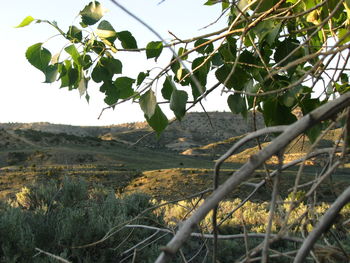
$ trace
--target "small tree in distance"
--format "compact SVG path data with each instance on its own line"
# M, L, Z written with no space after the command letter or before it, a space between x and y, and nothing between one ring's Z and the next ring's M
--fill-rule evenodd
M322 153L330 153L321 175L307 185L304 200L310 200L323 180L328 177L344 162L348 147L350 102L348 67L350 40L350 1L346 0L242 0L238 1L222 0L208 0L204 5L222 5L221 19L227 19L227 26L218 31L188 39L175 38L168 43L143 22L158 38L141 48L130 31L117 32L109 22L103 19L104 11L103 5L96 1L89 2L79 13L81 20L80 25L73 25L64 31L54 22L26 17L18 27L26 26L34 22L48 23L55 28L68 43L60 53L54 56L40 42L27 48L26 57L31 64L44 73L47 83L58 81L70 90L76 89L89 100L87 84L91 80L100 85L100 92L105 93L105 102L110 108L129 100L138 102L149 125L159 134L166 128L169 122L159 105L167 103L179 122L185 116L186 112L217 89L229 94L227 102L232 113L247 116L248 112L261 112L267 128L253 132L236 144L216 162L212 194L183 225L159 256L157 262L165 262L178 252L195 227L209 212L213 209L213 255L215 263L218 239L216 209L228 193L252 177L254 171L273 155L278 157L279 163L277 171L267 171L267 178L257 185L252 194L268 180L273 180L269 218L265 236L261 244L243 256L242 263L259 254L263 263L271 256L270 246L279 240L287 238L289 232L288 217L301 199L296 198L305 161ZM254 139L268 133L279 134L271 143L256 154L222 185L218 187L220 165L248 140ZM290 212L285 215L285 226L274 236L271 232L271 226L276 212L279 180L283 180L282 170L302 162L292 192ZM350 188L346 189L334 202L332 206L301 244L298 252L291 253L295 262L303 262L313 246L330 227L341 209L350 199ZM123 76L123 61L118 59L118 52L145 52L145 59L159 59L166 47L172 50L173 58L159 70L146 68L135 76ZM284 150L292 140L304 133L313 144L311 151L298 161L283 164ZM339 143L330 149L316 150L318 144L327 131L335 127L343 127ZM304 117L298 120L292 112L299 108ZM206 85L210 76L216 77L217 83L211 86ZM161 98L154 90L161 85ZM127 12L118 2L111 0L114 4Z

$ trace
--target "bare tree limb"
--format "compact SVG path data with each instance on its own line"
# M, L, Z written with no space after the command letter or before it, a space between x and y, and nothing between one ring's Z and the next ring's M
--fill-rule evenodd
M338 215L340 211L350 200L350 187L348 187L335 201L327 211L313 230L307 237L303 244L299 250L293 262L294 263L300 263L305 262L306 257L314 245L321 235L329 229L335 219Z
M218 235L218 239L222 240L237 239L242 239L247 235L248 237L265 239L265 234L263 233L245 233L247 234L242 234L222 235ZM172 234L174 233L170 230L165 228L161 228L145 225L127 225L124 227L131 228L140 228L153 230L167 233ZM281 238L281 239L297 243L303 243L304 239L298 237L288 236L279 237ZM197 233L191 233L190 236L193 237L211 239L215 238L213 234ZM275 234L271 234L271 237L277 237L277 235ZM320 246L318 247L322 247L324 246Z
M291 125L280 135L275 139L270 144L255 155L251 156L250 160L245 164L236 172L223 184L207 198L203 205L199 207L197 211L188 219L185 222L177 233L164 249L156 261L157 263L168 262L177 252L193 231L198 223L229 193L242 182L250 177L256 168L257 168L265 161L282 149L287 146L290 142L309 128L322 121L332 117L350 105L350 93L346 93L337 99L329 102L318 108Z

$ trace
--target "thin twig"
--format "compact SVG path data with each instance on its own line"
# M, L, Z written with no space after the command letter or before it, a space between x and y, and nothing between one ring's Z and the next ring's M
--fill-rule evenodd
M121 253L122 256L129 254L131 251L135 250L140 246L147 242L155 236L160 232L160 230L156 230L153 234L141 241L129 249Z
M38 252L46 255L59 261L65 263L71 263L71 262L61 257L45 251L38 248L35 248L35 250L40 251Z
M279 180L283 165L283 150L282 150L277 154L278 156L278 161L279 161L276 175L274 178L274 183L273 187L272 198L270 204L270 208L266 232L263 249L262 252L262 263L267 263L268 261L269 241L272 229L272 225L275 214L276 203L279 189Z

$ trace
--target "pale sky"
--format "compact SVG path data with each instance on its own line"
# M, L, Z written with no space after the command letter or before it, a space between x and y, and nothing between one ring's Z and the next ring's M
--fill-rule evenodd
M30 65L25 58L25 52L28 47L39 42L45 42L44 46L50 50L52 54L58 53L65 43L57 37L49 39L57 33L46 24L33 24L27 27L17 29L13 28L20 23L26 16L30 15L37 19L44 19L57 21L59 25L65 32L72 23L78 24L80 20L76 17L79 12L90 1L80 0L50 0L14 0L1 2L0 30L1 34L0 49L0 122L47 122L78 125L106 125L143 120L143 115L138 104L127 104L118 106L115 110L106 110L101 119L96 120L102 108L106 106L103 101L104 97L98 90L98 85L89 85L89 92L91 99L89 105L84 98L80 98L78 91L69 91L65 88L59 90L59 83L43 84L44 78L42 73ZM214 31L224 26L226 18L222 19L221 23L215 25L206 30L198 30L214 21L220 14L220 5L213 7L203 6L204 0L167 0L158 6L159 0L125 0L120 2L131 11L149 24L161 34L164 39L172 38L167 32L169 30L183 39ZM132 32L141 47L150 41L158 39L144 27L126 15L109 1L105 0L100 0L101 4L105 6L109 11L104 18L110 22L117 31L128 30ZM148 69L144 65L151 65L144 54L127 56L117 53L116 57L123 61L124 65L123 70L124 75L135 78L139 71ZM204 103L207 110L226 110L226 99L216 95L214 99L208 98ZM158 62L160 67L170 60L169 55L165 60ZM166 111L168 118L172 116L170 112Z

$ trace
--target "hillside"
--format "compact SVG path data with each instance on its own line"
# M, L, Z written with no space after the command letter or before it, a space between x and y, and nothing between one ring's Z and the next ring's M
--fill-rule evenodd
M229 113L210 112L208 117L203 113L191 113L181 122L173 122L159 138L151 131L147 124L143 122L101 127L86 127L41 123L19 124L21 123L0 124L0 181L0 198L10 195L20 189L23 185L55 175L84 176L92 183L103 183L119 191L131 192L140 190L158 197L168 198L190 193L193 189L202 190L211 184L211 173L208 169L213 168L213 161L226 151L247 132L251 131L253 126L251 118L246 119ZM257 151L256 142L252 141L243 146L237 153L228 160L227 169L235 169L251 155ZM310 142L305 138L299 138L293 142L287 151L287 160L293 160L310 149ZM335 140L340 136L340 130L335 130L322 140L322 145L326 147L333 145ZM170 174L174 174L174 182L161 185L161 182L168 182ZM263 127L261 116L257 119L258 127ZM261 138L261 143L268 143L268 139ZM275 164L275 160L271 160L270 164ZM187 178L180 179L182 175Z
M130 123L110 126L93 126L93 127L52 124L44 122L40 123L14 123L0 124L0 127L6 131L17 131L25 130L36 131L53 134L62 134L89 137L98 137L104 141L108 140L112 140L129 145L132 145L136 143L140 146L155 149L166 149L179 152L195 147L200 147L210 143L214 143L220 141L246 133L253 130L252 118L248 117L246 121L241 115L234 115L228 112L210 112L207 114L194 112L189 114L180 122L173 122L158 139L145 122ZM257 116L257 127L263 127L263 122L261 116Z

